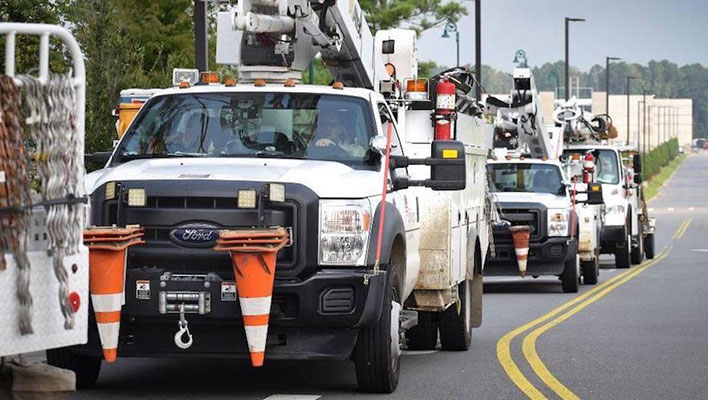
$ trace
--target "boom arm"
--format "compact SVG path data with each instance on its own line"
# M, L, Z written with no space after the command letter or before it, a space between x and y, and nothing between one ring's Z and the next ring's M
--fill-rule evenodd
M558 147L552 142L552 138L546 128L540 109L540 100L530 68L516 68L513 73L513 87L508 102L502 100L492 96L488 96L486 101L489 112L496 113L495 127L495 147L504 147L530 153L532 157L554 159L558 158Z
M381 56L374 54L374 38L369 29L359 3L355 0L346 2L330 0L239 0L236 6L219 13L217 32L217 63L238 66L240 79L247 81L262 78L284 81L289 78L300 80L302 73L319 53L335 79L349 86L375 89L379 80L388 78Z

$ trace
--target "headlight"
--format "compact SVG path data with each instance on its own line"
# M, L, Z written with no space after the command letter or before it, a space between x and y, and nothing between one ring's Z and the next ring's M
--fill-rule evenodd
M320 205L320 223L319 262L323 265L350 265L363 266L366 261L371 221L371 206L368 200L321 200Z
M624 205L614 205L616 206L607 207L606 212L606 214L617 214L622 215L625 213L625 209Z
M567 209L548 209L548 236L569 236L569 213Z

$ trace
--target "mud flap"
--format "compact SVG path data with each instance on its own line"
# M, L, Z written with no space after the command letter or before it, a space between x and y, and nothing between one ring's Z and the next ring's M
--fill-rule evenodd
M470 286L471 290L470 297L472 303L471 306L471 312L470 325L472 328L476 328L480 327L482 323L483 305L483 275L475 273L474 278L471 282Z

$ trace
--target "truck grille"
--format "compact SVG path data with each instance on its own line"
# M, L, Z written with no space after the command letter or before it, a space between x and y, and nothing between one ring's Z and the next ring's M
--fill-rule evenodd
M130 207L116 199L105 200L102 195L105 190L99 189L92 194L92 223L96 225L109 224L138 224L145 228L145 245L131 247L128 253L128 268L158 267L172 272L193 273L204 273L213 272L226 276L232 276L232 264L228 252L214 251L209 244L199 246L174 240L170 234L174 229L203 224L218 229L248 228L259 225L257 209L238 208L236 192L240 189L259 189L265 185L259 182L193 181L174 181L142 182L122 182L123 189L142 186L147 192L146 206L142 207ZM306 236L315 235L318 218L318 208L319 200L313 192L301 185L286 184L286 202L266 203L263 212L266 226L280 226L292 229L292 245L278 252L276 275L282 278L295 277L311 266L316 267L317 245L316 236L306 241Z
M541 221L541 211L537 209L524 209L502 208L500 215L501 219L505 220L510 222L511 226L518 226L527 225L531 227L531 240L537 240L543 236L543 231ZM508 230L504 229L505 230L498 230L494 232L494 240L498 243L504 243L511 242L511 236Z

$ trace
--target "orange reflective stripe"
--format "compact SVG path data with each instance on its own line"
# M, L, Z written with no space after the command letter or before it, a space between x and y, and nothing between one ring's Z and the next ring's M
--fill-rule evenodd
M118 311L106 312L96 312L95 315L97 323L111 323L120 322L121 312L119 309Z
M255 316L244 315L243 318L244 325L254 326L259 325L267 325L269 321L269 317L268 313L263 315L259 315Z

